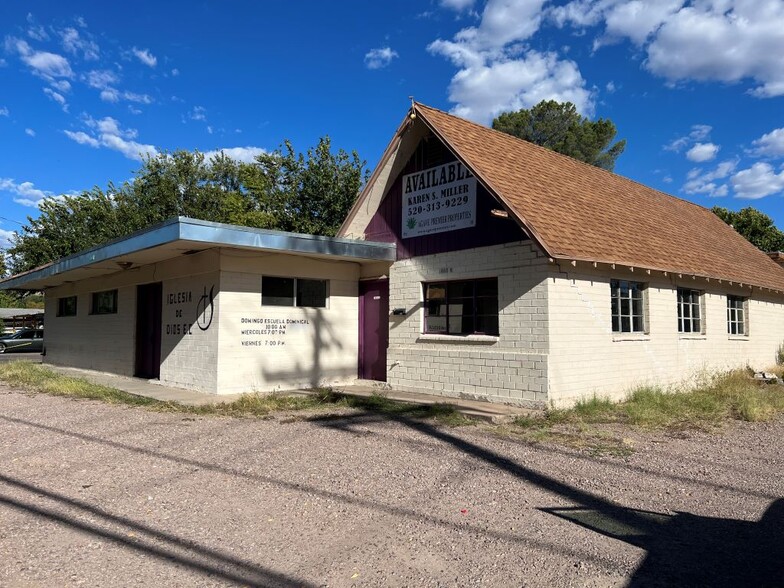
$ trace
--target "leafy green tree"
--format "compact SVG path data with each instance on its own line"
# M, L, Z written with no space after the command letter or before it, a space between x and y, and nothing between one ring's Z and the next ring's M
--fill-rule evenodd
M755 246L765 252L780 251L784 250L784 233L775 226L773 219L753 207L747 207L737 212L716 206L712 208L712 212L732 227Z
M211 221L324 235L334 235L354 201L367 174L356 152L349 154L342 150L332 154L330 138L325 137L305 155L296 153L288 141L275 152L262 154L254 163L242 163L220 154L209 159L199 152L178 151L147 157L132 181L119 186L110 183L105 191L97 187L79 194L47 199L40 205L40 215L34 219L28 216L28 222L16 236L9 251L11 271L18 273L123 236L176 216L185 216Z
M259 173L258 179L266 189L269 202L275 207L277 228L290 231L332 236L336 233L357 196L362 185L367 179L365 164L355 151L350 154L341 149L336 154L332 154L331 139L327 136L320 139L317 146L308 150L306 155L296 153L288 141L273 153L259 155Z
M626 140L621 140L611 145L617 131L613 122L609 119L589 120L578 113L574 104L570 102L561 103L551 100L541 102L529 109L503 113L493 120L492 128L547 148L595 166L612 171L617 158L625 150Z

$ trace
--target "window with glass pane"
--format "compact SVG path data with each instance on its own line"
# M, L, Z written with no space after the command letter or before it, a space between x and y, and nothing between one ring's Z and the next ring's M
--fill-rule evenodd
M58 298L58 303L57 316L59 317L76 316L77 312L77 297L75 296L68 297Z
M296 305L299 307L322 308L326 307L327 293L327 280L301 279L297 278L296 281Z
M611 280L611 311L612 331L620 333L640 333L645 332L644 309L643 299L644 291L644 283L622 280Z
M118 291L114 290L92 293L91 308L91 314L101 315L102 314L113 314L117 313L117 297Z
M499 335L498 310L498 290L496 278L487 279L430 283L424 284L425 312L425 333L436 334L466 335L475 334Z
M269 306L275 306L325 308L327 304L328 290L327 280L320 280L284 277L262 276L262 305Z
M727 315L728 333L732 335L746 335L746 325L745 321L746 317L745 308L746 298L735 296L727 296Z
M702 333L702 328L700 301L701 292L689 289L677 288L677 295L678 321L678 331L681 333Z

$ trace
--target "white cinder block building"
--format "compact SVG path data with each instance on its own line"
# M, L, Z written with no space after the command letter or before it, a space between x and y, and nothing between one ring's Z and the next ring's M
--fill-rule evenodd
M564 156L420 104L415 104L395 135L371 179L341 229L340 236L397 243L397 258L389 273L391 317L386 379L393 388L430 390L450 396L466 396L522 404L568 405L594 394L619 398L642 384L680 384L706 373L746 366L761 369L773 365L784 339L784 270L708 210Z
M45 361L141 377L212 393L260 392L365 379L387 382L392 388L526 405L567 405L594 394L618 398L642 384L678 384L710 372L748 365L760 370L773 364L784 339L784 270L708 210L621 177L420 104L413 105L335 239L176 219L126 238L0 282L0 288L46 291Z

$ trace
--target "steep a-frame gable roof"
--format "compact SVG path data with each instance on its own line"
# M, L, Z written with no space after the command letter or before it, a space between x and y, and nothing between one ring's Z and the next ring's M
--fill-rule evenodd
M415 102L412 112L470 168L477 177L551 258L604 263L718 279L784 291L784 270L709 210L693 203L671 196L628 179L508 135Z

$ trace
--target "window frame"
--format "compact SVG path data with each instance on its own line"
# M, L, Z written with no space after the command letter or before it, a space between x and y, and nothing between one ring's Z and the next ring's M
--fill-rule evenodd
M610 294L611 330L614 335L642 335L648 333L648 322L646 314L647 308L647 286L645 282L617 279L610 279ZM624 301L628 303L628 313L623 312ZM635 312L635 301L639 301L638 312ZM628 329L624 329L624 320L628 321ZM639 328L635 328L635 319L638 319ZM636 290L640 293L639 298L633 295ZM624 285L628 295L623 295Z
M748 320L748 297L727 294L726 298L727 304L727 332L730 337L749 337ZM733 325L742 327L742 332L732 332ZM740 303L739 306L732 306L732 303ZM738 313L740 313L740 319L738 319Z
M90 315L109 315L118 313L118 289L112 289L110 290L97 291L91 293ZM112 306L108 309L104 309L98 308L98 297L105 294L112 295Z
M331 280L327 279L313 278L301 278L289 276L271 275L261 275L261 306L268 307L293 308L304 308L325 309L329 308L330 292L330 284ZM291 280L291 304L273 303L269 301L265 301L265 292L264 279L271 280ZM324 300L323 305L309 305L300 303L301 289L301 285L308 282L323 284L324 294Z
M75 295L72 296L60 297L57 300L57 308L56 317L72 317L77 316L78 308L78 297ZM73 306L72 310L64 308L66 306L65 302L73 300Z
M498 285L498 276L492 277L449 280L438 280L422 282L423 319L422 326L422 334L459 337L479 336L500 337L500 311ZM450 284L453 290L459 284L472 284L470 321L475 327L471 332L451 332L450 327L450 317L460 317L462 321L468 315L463 312L456 314L450 313L450 307L457 304L450 304ZM495 330L478 331L476 327L482 317L495 317ZM434 330L428 328L428 319L432 316L445 317L445 330ZM495 313L480 312L479 305L479 300L494 300ZM440 305L446 310L446 314L431 315L430 302L442 301ZM478 294L478 284L494 284L494 295ZM444 290L444 298L438 297L428 298L428 289L443 286ZM453 297L452 300L466 300L467 297ZM461 311L464 303L461 301Z
M678 331L679 335L705 335L705 314L703 306L704 296L704 292L696 289L681 287L676 287L676 298ZM687 294L690 299L687 301L683 299ZM687 324L689 325L689 330L684 329ZM688 317L684 311L688 308ZM695 330L695 321L697 327Z

